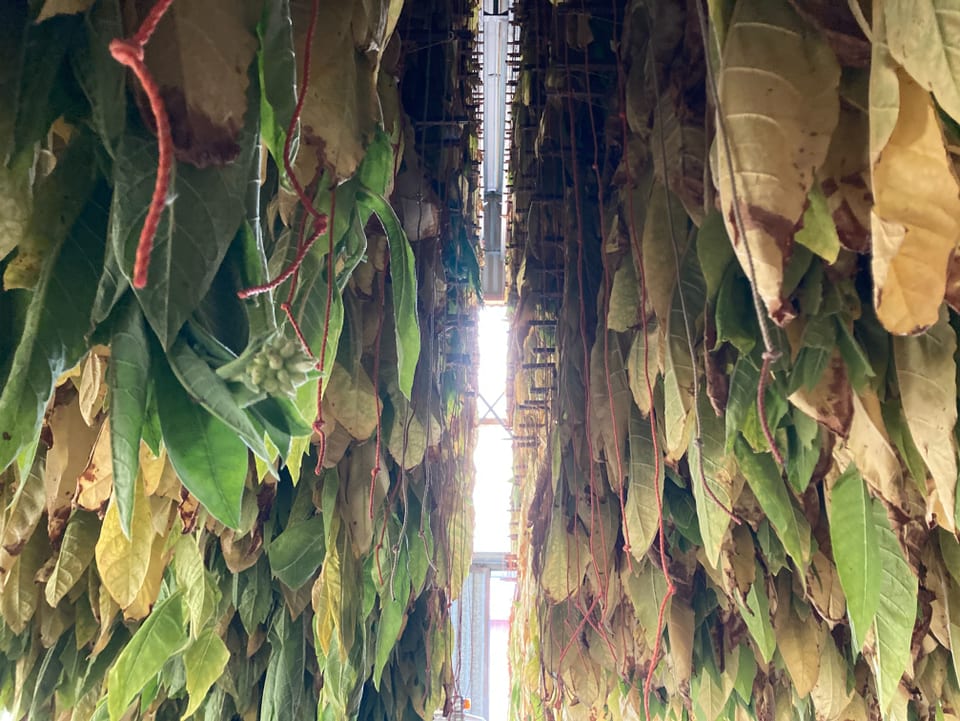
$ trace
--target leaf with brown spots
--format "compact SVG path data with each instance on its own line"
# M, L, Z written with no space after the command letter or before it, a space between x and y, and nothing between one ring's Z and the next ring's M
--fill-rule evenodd
M145 51L145 62L159 86L169 116L176 157L199 167L222 166L236 159L240 152L239 138L247 106L248 73L258 47L255 30L262 9L262 0L204 0L204 2L175 2L161 21ZM135 18L128 14L126 27L136 27L146 11L146 4L138 4L144 12ZM152 116L140 91L137 91L144 117L152 126ZM134 4L129 2L125 9L132 9Z
M785 261L790 257L794 232L803 212L816 169L823 163L838 119L840 67L824 37L801 19L785 0L741 0L735 7L723 51L719 80L720 103L727 137L718 136L716 170L723 215L740 263L749 274L748 245L755 271L757 289L773 320L786 322L791 314L781 296ZM746 238L740 238L734 213L736 205L743 220Z

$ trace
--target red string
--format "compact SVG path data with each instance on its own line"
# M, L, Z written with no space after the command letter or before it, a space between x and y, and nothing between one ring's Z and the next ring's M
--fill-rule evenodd
M157 83L148 70L144 61L144 47L150 39L160 21L172 3L172 0L158 0L145 18L137 32L128 40L118 38L111 41L109 47L111 55L117 62L131 70L139 81L148 100L156 127L159 154L158 167L154 190L137 246L133 275L133 287L142 290L147 284L147 272L154 241L168 193L172 164L173 146L168 115Z

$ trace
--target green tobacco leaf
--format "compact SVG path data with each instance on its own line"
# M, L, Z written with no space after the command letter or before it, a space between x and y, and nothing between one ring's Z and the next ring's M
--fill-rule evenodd
M263 13L257 28L260 45L258 53L258 63L262 92L260 101L261 131L264 142L283 174L283 152L287 134L296 104L296 84L297 66L294 50L289 0L263 3ZM294 138L292 145L294 156L298 142Z
M183 650L187 643L186 620L181 596L177 592L158 604L126 645L108 674L108 704L110 721L118 721L130 704L154 676L158 674L169 658Z
M855 651L860 650L878 609L880 586L877 582L881 572L881 561L879 549L879 532L877 528L865 484L856 466L851 464L835 482L826 498L833 555L847 603Z
M745 602L738 599L738 605L744 620L764 663L769 663L773 656L776 646L776 638L770 617L769 602L766 591L763 587L764 572L758 561L756 568L756 579L747 594Z
M110 423L113 482L123 533L129 537L134 504L135 484L139 468L139 451L146 415L149 385L150 351L142 311L133 297L128 297L113 327L111 342L111 353L108 374L110 393Z
M824 194L819 183L814 183L808 195L808 205L802 217L802 228L795 233L795 240L832 264L836 262L841 246L838 232Z
M715 210L706 216L698 232L696 242L698 259L705 281L707 299L712 301L716 296L728 267L735 256L734 250L728 237L722 216L719 211Z
M236 161L223 167L198 168L186 163L178 164L173 175L169 195L176 199L164 211L156 236L149 266L147 287L136 292L147 319L165 349L171 346L183 324L205 296L244 217L247 185L251 175L257 112L254 103L250 103L239 143L241 151ZM110 239L125 276L130 279L138 239L153 190L158 160L156 139L142 131L136 132L128 129L117 147L113 178L115 190L110 227Z
M114 60L109 51L109 41L124 35L124 27L119 0L103 0L94 4L83 18L87 40L87 44L81 44L70 57L74 73L89 103L93 126L111 157L116 144L122 134L126 123L126 69Z
M749 355L757 344L758 332L749 283L743 275L738 266L732 265L728 269L721 283L715 300L716 310L717 349L722 342L729 342L744 355Z
M405 549L400 552L401 557L396 565L396 572L380 591L380 617L376 627L376 645L372 679L376 689L380 688L383 671L395 647L400 634L410 593L410 579L406 559L407 554Z
M368 145L363 159L357 171L357 180L362 188L374 195L387 197L394 179L395 165L395 156L393 146L389 135L379 127L372 142ZM366 217L361 214L361 221L365 224L374 208L367 206Z
M300 708L304 699L304 670L306 662L305 636L303 626L304 616L293 622L284 608L280 610L274 617L269 636L271 652L264 682L260 712L260 721L282 721L299 718Z
M881 572L879 578L879 603L873 627L876 640L876 650L870 662L875 676L881 715L886 715L894 701L901 679L911 660L911 639L917 612L918 581L903 556L896 536L890 527L883 504L873 501L872 512L877 532Z
M182 483L217 520L232 528L239 528L241 500L248 467L246 446L232 429L192 400L165 363L155 363L154 380L160 424L170 460Z
M264 444L262 430L256 428L247 413L239 407L226 384L200 356L181 337L170 347L167 356L171 369L189 395L213 415L234 431L257 456L269 464L273 461Z
M723 422L712 412L706 399L701 396L702 442L699 447L695 439L690 440L688 451L696 509L707 562L718 569L722 543L730 523L730 518L726 509L731 509L736 499L738 487L735 480L735 465L732 454L726 453L723 442ZM705 490L706 483L724 508L719 505ZM701 451L704 478L700 476L700 455Z
M189 696L189 703L181 718L188 718L196 711L213 685L222 674L230 657L227 646L214 629L210 628L203 632L186 650L183 655L186 677L186 689Z
M785 549L800 569L805 569L810 559L810 528L804 516L795 508L772 455L768 453L754 454L743 439L738 439L735 444L735 454L741 470L764 512L777 533Z
M394 310L396 318L395 325L400 390L406 398L411 399L414 376L420 353L421 340L417 307L417 280L415 258L410 243L392 206L381 196L360 190L357 195L357 202L361 208L367 208L378 216L388 238L390 249L390 271Z
M106 189L101 184L96 190L58 250L51 251L46 265L32 294L9 374L0 391L0 469L5 468L25 449L34 445L39 433L44 411L53 392L55 381L63 372L75 366L87 348L86 334L90 326L89 310L93 301L100 264L107 217L103 199ZM22 295L28 291L13 291Z
M268 552L271 569L274 575L294 591L307 582L316 572L323 561L325 549L322 517L316 516L288 527L271 542Z
M95 546L100 530L100 523L95 514L77 509L72 515L66 527L54 568L45 586L45 598L50 607L56 608L65 595L76 585L94 557Z

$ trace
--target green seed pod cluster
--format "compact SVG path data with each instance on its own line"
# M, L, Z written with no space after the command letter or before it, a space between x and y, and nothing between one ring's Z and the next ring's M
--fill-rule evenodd
M315 367L315 362L305 354L297 340L280 337L275 342L266 344L249 359L240 378L251 390L275 396L281 395L294 396L298 387L307 381L307 374Z

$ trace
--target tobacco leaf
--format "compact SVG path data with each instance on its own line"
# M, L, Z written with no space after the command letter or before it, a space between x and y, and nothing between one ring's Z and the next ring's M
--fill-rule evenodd
M900 111L894 128L881 152L872 148L875 158L872 179L875 202L872 215L874 300L878 318L889 332L901 335L918 333L936 323L943 294L930 290L946 288L948 264L960 234L960 187L946 152L936 111L929 94L900 71Z
M954 119L960 119L960 68L955 59L960 50L960 24L956 19L957 5L953 0L883 0L887 41L891 55L914 79L918 84L933 92L939 105Z
M134 602L146 578L149 567L154 534L149 503L139 482L136 487L130 537L125 536L120 525L118 504L115 500L108 506L100 531L95 550L97 568L105 591L124 609Z
M880 599L880 585L876 581L881 572L880 540L871 501L857 466L852 464L827 488L826 503L834 561L846 598L854 647L858 652L862 648L877 612Z
M176 199L163 212L156 235L148 273L148 286L135 292L146 318L164 349L172 346L180 329L207 293L244 216L248 183L259 163L254 164L255 130L258 108L250 107L247 112L239 142L240 152L235 161L223 167L198 168L182 163L171 178L170 195ZM128 128L118 142L113 167L114 193L109 232L109 243L124 278L130 279L140 233L153 191L158 162L157 141L142 130Z
M217 520L232 528L239 528L241 500L248 470L247 447L231 428L193 401L174 376L166 363L156 363L153 377L159 417L168 456L182 483Z
M24 450L35 445L45 409L52 395L56 379L64 372L74 367L87 349L86 334L90 325L89 311L96 288L97 270L102 263L102 251L107 215L103 202L105 188L98 183L89 201L61 244L51 250L36 286L32 292L7 377L0 392L0 468L5 468ZM78 166L72 171L89 178Z
M162 19L145 51L145 63L158 84L169 117L172 137L177 158L199 167L223 166L238 159L242 152L241 135L247 109L248 71L258 46L254 30L261 14L262 0L244 0L240 3L229 0L214 0L200 5L181 3L173 5ZM152 125L152 114L146 109L142 116ZM139 100L144 109L147 104L141 92Z
M654 456L654 446L649 422L641 416L636 407L630 411L628 446L629 459L628 474L629 483L627 487L623 523L629 535L630 550L636 560L641 561L645 556L659 529L657 511L657 496L663 494L664 468L662 460L657 465Z
M131 703L147 685L151 678L159 672L170 657L180 653L187 644L188 639L185 626L185 616L182 599L179 593L174 593L161 602L150 616L137 630L117 658L108 675L107 686L107 705L110 721L118 721Z
M752 257L758 291L772 318L781 323L792 315L781 296L785 260L789 257L795 229L804 211L806 199L814 181L814 172L825 160L831 136L838 122L840 68L832 51L820 33L806 25L786 1L750 0L736 4L723 48L719 80L719 97L727 138L717 138L717 167L719 193L725 221L740 263L749 274L748 246ZM735 224L734 203L738 204L747 238L741 238ZM735 152L732 158L727 155L727 142Z
M876 643L876 647L870 660L876 681L878 699L881 713L887 714L893 706L901 678L911 661L911 638L916 617L918 581L903 557L895 533L891 530L883 505L874 501L871 506L876 528L881 572L879 578L879 603L873 626Z
M67 524L55 565L51 574L45 585L45 599L50 607L57 607L66 594L80 581L82 575L94 557L95 545L100 532L100 523L94 514L81 510L74 512Z
M805 698L814 687L819 677L821 665L821 650L824 642L833 643L827 639L819 623L814 618L809 618L805 621L800 619L790 603L779 603L774 619L774 626L777 636L777 646L792 680L794 689L798 697Z
M897 337L893 341L894 354L901 401L909 433L933 479L936 491L943 508L943 515L937 517L937 522L948 531L955 531L955 508L957 476L957 445L954 430L957 423L956 386L957 365L954 359L957 348L956 332L950 324L947 309L941 309L938 321L925 334L915 337Z
M211 688L224 671L230 656L228 648L215 629L209 628L193 641L182 654L186 677L185 686L190 700L183 714L184 719L189 717L197 710Z

